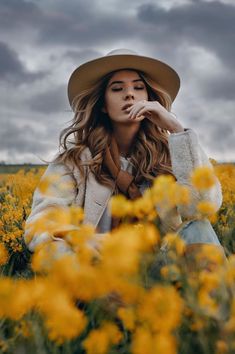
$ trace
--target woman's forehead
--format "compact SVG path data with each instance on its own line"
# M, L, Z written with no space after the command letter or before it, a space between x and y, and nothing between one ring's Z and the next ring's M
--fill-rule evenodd
M109 82L114 79L116 80L119 79L125 81L133 80L138 79L140 79L140 76L138 72L134 70L127 69L123 69L116 71L111 77L109 81Z

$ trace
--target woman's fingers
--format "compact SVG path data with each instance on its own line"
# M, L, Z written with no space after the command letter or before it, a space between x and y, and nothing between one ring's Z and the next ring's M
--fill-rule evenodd
M129 111L129 117L130 119L136 116L141 109L143 108L144 102L140 101L136 103L132 106L127 108L126 110Z
M130 119L129 117L129 120L136 121L140 121L144 119L146 117L144 115L138 116L140 115L137 116Z
M127 107L127 111L129 111L129 119L132 120L141 120L145 118L145 116L149 117L151 116L151 112L148 109L146 103L146 101L140 101L135 104L135 105L128 108Z
M144 119L146 118L143 116L136 118L131 121L134 121L139 122L143 120Z
M143 108L137 113L136 117L138 117L142 115L149 117L151 117L151 112L146 109L148 108L145 107Z
M150 120L160 128L169 130L170 132L175 131L177 124L177 127L183 130L182 126L179 127L179 123L176 118L175 115L170 112L157 101L148 101L142 100L135 103L131 106L125 110L129 113L128 120L131 121L141 121L146 118Z

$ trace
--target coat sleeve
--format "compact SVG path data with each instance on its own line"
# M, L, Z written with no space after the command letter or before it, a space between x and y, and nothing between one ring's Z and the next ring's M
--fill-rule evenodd
M216 176L216 182L214 186L204 192L199 191L195 189L190 181L191 174L195 168L203 166L210 166L213 170L213 167L204 151L200 145L197 135L192 129L189 128L179 133L174 133L170 135L168 140L173 172L179 184L189 187L191 199L191 202L189 206L179 206L178 210L182 217L188 218L195 216L197 203L203 200L213 203L218 211L222 203L222 192L220 182Z
M32 233L32 224L41 218L43 223L43 218L49 209L59 207L65 210L74 202L78 190L75 178L67 166L63 164L50 163L40 180L40 186L51 178L55 178L47 191L44 194L38 184L34 192L31 211L25 223L24 238L26 244L29 250L33 252L39 244L47 243L49 241L53 241L57 242L58 253L71 252L69 245L62 239L54 236L47 231ZM75 225L65 225L68 230L76 229Z

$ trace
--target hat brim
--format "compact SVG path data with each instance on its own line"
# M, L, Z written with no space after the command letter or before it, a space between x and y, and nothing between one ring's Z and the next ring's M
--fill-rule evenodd
M147 74L159 85L168 92L173 102L176 97L180 87L180 78L176 71L167 64L159 60L139 55L125 54L118 54L114 55L110 55L103 57L84 63L74 70L69 79L68 86L68 97L71 107L75 97L81 92L91 87L102 77L110 72L121 69L131 68L132 69L140 70Z

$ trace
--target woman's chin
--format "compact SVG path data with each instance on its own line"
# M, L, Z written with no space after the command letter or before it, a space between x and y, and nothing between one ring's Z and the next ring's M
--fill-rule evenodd
M140 121L134 120L130 120L128 116L129 115L123 115L118 117L112 118L110 118L111 122L115 125L117 126L118 125L124 125L128 126L139 125L140 123Z
M139 121L131 120L128 119L127 121L127 119L125 120L116 121L116 124L120 124L128 126L138 125L140 123Z

